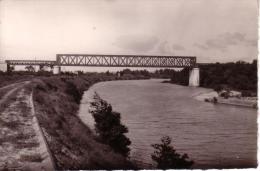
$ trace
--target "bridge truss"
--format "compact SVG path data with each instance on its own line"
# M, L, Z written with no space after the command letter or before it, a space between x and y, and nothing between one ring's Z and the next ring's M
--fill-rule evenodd
M124 55L99 55L79 54L57 54L56 59L56 64L60 66L90 66L111 67L169 67L167 68L173 67L177 68L190 67L194 67L196 64L196 57L190 56L146 56Z
M57 65L56 62L57 61L53 61L37 60L6 60L5 63L6 61L7 65L39 65L52 66Z

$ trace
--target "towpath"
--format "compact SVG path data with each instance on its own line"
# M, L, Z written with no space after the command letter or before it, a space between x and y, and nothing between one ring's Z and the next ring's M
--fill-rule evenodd
M0 170L46 170L44 171L54 170L53 163L47 149L48 149L43 136L35 115L32 97L32 91L30 87L30 81L26 81L24 82L16 83L0 88Z

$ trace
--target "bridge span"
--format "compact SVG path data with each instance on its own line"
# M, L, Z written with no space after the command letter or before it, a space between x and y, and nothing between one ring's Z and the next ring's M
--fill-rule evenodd
M7 60L5 61L7 65L42 65L49 66L53 66L57 65L56 61L39 60L38 60Z
M187 67L190 68L190 86L199 86L199 71L197 65L195 56L155 56L133 55L108 55L86 54L56 54L56 61L38 60L6 60L7 70L10 71L10 66L21 65L32 65L47 66L54 67L58 68L57 74L58 72L59 74L61 66L81 66L104 67L145 67L152 68L150 67L161 68L183 68Z
M100 55L80 54L56 54L56 61L38 60L6 60L7 65L36 65L71 66L88 66L111 67L154 67L173 68L194 67L196 64L196 57L192 56L151 56L129 55Z

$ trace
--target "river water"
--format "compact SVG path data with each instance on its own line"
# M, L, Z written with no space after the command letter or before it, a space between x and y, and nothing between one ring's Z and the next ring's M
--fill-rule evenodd
M249 108L225 105L216 105L197 100L195 97L199 94L208 92L212 90L201 88L187 87L166 83L161 83L162 80L151 79L153 80L117 81L103 82L96 84L84 93L80 108L79 115L82 119L90 128L94 129L94 121L89 111L89 102L93 100L93 95L95 91L105 100L106 100L113 106L113 110L117 111L121 113L122 121L129 129L127 136L131 139L131 159L137 161L148 164L152 164L151 155L153 151L151 144L160 142L161 137L167 135L172 138L172 143L177 151L182 154L187 153L190 158L195 162L194 168L223 168L255 167L257 162L256 154L257 150L257 110Z

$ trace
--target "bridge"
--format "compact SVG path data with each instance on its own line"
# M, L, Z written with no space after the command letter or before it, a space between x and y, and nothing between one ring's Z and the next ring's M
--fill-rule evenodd
M176 67L180 68L187 67L191 67L195 66L196 62L196 57L192 57L170 56L147 56L125 55L90 55L70 54L57 54L57 64L61 66L91 66L112 67L170 67Z
M147 56L125 55L91 55L71 54L56 54L56 61L38 60L6 60L7 65L35 65L58 66L88 66L111 67L142 67L173 68L194 67L196 64L196 57L178 56Z
M7 70L10 71L10 66L21 65L30 65L47 66L59 68L57 69L56 73L59 73L61 66L83 66L104 67L144 67L153 68L151 67L158 68L181 68L188 67L191 69L190 80L199 80L198 70L195 56L155 56L133 55L108 55L86 54L56 54L56 61L38 60L6 60ZM192 76L195 71L195 78L193 78L194 76ZM199 83L196 83L193 85L195 86ZM194 82L194 81L190 81L190 82Z
M7 65L39 65L52 66L56 65L56 61L52 61L38 60L7 60L5 61Z

